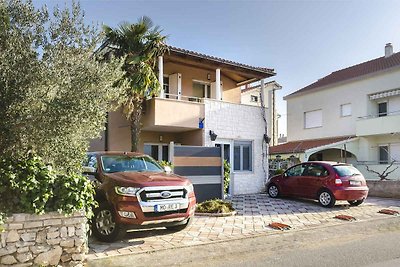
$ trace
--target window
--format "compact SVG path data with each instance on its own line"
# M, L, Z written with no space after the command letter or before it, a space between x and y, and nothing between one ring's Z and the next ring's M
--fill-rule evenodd
M164 144L145 144L144 147L144 153L150 156L156 160L160 161L165 160L163 161L168 161L169 159L169 149L168 145Z
M166 98L169 98L169 94L168 96L169 92L170 94L169 89L169 76L164 76L163 79L163 89L165 94L167 94L166 96Z
M203 98L211 98L211 88L210 84L201 82L193 81L193 95L194 97Z
M145 171L152 172L163 172L161 166L152 159L147 156L142 156L136 157L116 155L106 155L101 157L102 164L103 168L103 171L107 173L122 172L141 172Z
M323 177L328 176L329 173L327 169L320 165L314 164L309 164L311 165L307 165L307 167L306 172L302 175L306 176L319 177Z
M234 170L237 171L252 171L252 142L250 141L242 141L238 142L234 142Z
M258 96L252 95L251 96L251 102L258 102Z
M304 168L304 164L300 164L302 165L297 165L291 168L286 171L286 175L289 177L297 176L301 176L303 174Z
M382 103L378 103L378 117L388 116L387 115L387 102L380 102Z
M391 144L390 147L390 154L391 160L396 160L394 161L400 162L400 143L395 143L397 144Z
M345 117L353 115L352 114L352 110L350 102L349 104L344 104L340 106L341 117Z
M322 127L322 110L320 109L321 110L317 110L306 112L304 114L304 127L307 129L311 128Z
M386 145L381 145L383 146L379 146L379 163L382 164L387 164L389 160L389 147Z

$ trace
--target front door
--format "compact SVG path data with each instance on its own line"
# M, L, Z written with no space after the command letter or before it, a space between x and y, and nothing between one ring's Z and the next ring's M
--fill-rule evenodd
M231 194L232 184L232 171L233 173L231 158L232 158L231 155L233 153L231 150L231 146L230 142L226 141L227 142L219 142L215 144L215 147L221 148L221 157L228 162L231 168L230 171L231 175L229 176L231 177L230 182L228 189L229 194Z

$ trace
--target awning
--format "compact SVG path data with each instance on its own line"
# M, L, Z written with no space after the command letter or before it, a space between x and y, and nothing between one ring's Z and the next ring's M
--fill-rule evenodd
M385 91L387 92L382 92L374 94L373 94L369 96L370 100L380 99L382 98L386 98L388 97L400 95L400 89L394 89L396 90Z

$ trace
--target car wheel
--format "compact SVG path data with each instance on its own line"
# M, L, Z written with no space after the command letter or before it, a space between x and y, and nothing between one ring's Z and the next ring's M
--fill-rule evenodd
M349 206L356 206L361 205L364 201L364 199L360 199L362 200L350 200L347 202L351 205Z
M329 207L329 208L334 206L336 201L336 200L333 194L329 191L325 189L323 190L321 190L318 196L318 200L321 205L321 206L325 207Z
M268 194L271 198L275 198L279 197L280 193L278 187L274 184L270 184L268 187Z
M126 229L121 225L115 222L115 216L114 211L110 204L103 202L94 210L94 215L92 219L92 223L91 223L93 234L95 237L101 241L108 242L112 242L122 238L126 234Z
M190 226L193 220L193 217L189 217L186 222L187 223L179 225L173 226L171 226L165 227L169 230L175 231L179 231L183 230L189 226L189 224Z

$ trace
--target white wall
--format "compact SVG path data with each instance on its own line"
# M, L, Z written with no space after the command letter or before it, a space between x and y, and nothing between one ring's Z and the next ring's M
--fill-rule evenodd
M338 136L355 135L356 132L355 123L358 118L370 115L375 115L377 111L376 105L376 101L370 101L367 95L375 93L400 88L400 68L392 70L373 75L362 79L344 83L333 87L315 91L299 96L288 97L287 102L287 119L288 141L308 139L323 138ZM304 128L304 112L310 111L322 109L322 127L307 129ZM340 117L340 106L351 102L352 110L352 115L347 117ZM393 108L397 107L397 100L393 99ZM390 108L390 99L389 101L389 110Z
M262 147L264 128L261 116L261 111L259 107L230 103L213 100L205 100L205 128L204 142L205 146L214 146L215 142L212 142L209 135L210 130L214 131L218 136L216 142L220 141L230 141L232 147L234 140L253 141L252 159L253 169L251 172L235 172L231 178L233 187L231 193L234 194L240 194L257 193L263 191L266 177L265 177L262 164ZM268 162L266 156L265 161L266 172L268 173Z

